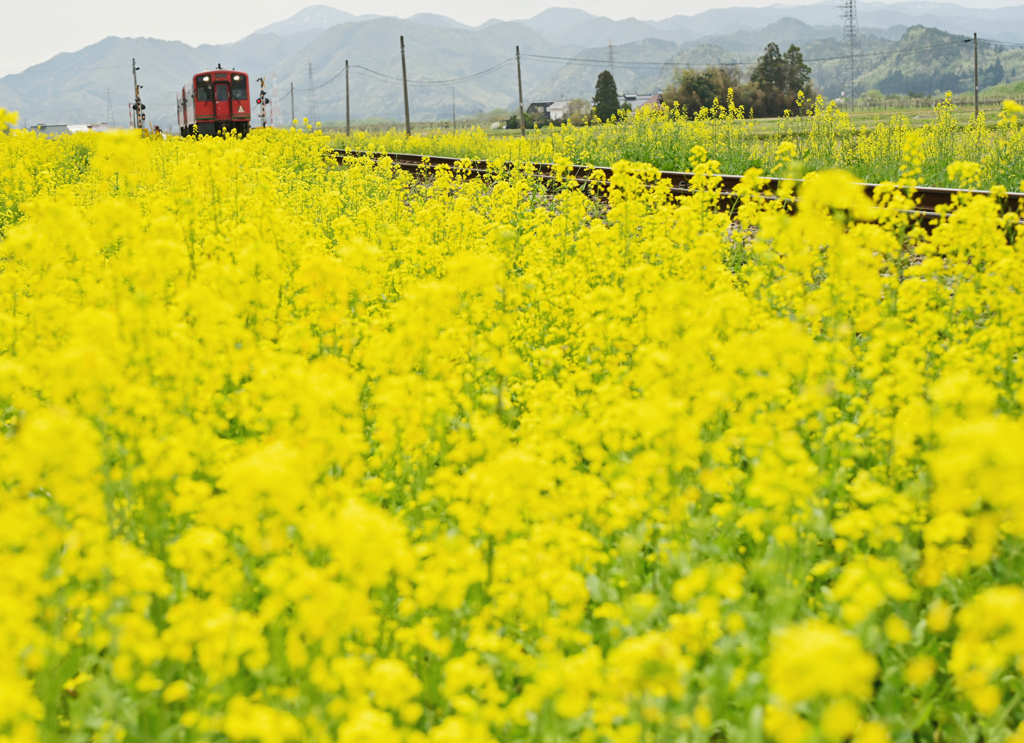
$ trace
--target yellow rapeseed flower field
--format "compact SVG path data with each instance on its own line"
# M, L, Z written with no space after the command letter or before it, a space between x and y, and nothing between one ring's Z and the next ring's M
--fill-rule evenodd
M874 207L838 170L809 177L794 215L763 199L755 171L733 216L716 210L718 164L697 147L688 154L703 191L675 200L648 165L616 163L606 207L569 185L547 192L519 170L476 181L450 173L419 182L384 160L329 161L326 135L294 131L259 132L246 139L160 140L126 134L84 134L51 141L18 132L0 139L0 741L474 742L1017 741L1024 739L1024 421L1024 234L990 197L967 199L930 234ZM955 177L978 176L962 162Z
M652 164L664 171L687 171L693 146L700 146L721 164L722 173L741 174L756 166L773 175L798 175L815 170L841 168L870 183L911 178L924 185L956 188L964 185L946 166L957 161L971 162L985 188L998 184L1016 192L1024 175L1024 106L1007 100L995 121L987 120L983 114L962 125L957 119L951 95L947 95L923 124L900 112L876 120L872 126L858 125L833 102L800 100L798 111L775 120L757 120L731 100L688 114L676 107L643 108L605 126L559 126L534 129L526 136L492 136L477 128L409 138L397 131L374 135L356 131L350 136L336 135L334 145L340 149L400 152L492 160L552 162L563 158L578 164L609 166L622 159Z

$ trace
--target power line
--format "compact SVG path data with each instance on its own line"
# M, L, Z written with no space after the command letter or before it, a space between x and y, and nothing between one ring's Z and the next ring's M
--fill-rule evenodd
M978 41L982 41L988 43L1001 46L1016 47L1024 47L1024 43L1020 42L1010 42L988 39L979 38Z
M615 63L618 68L638 69L684 68L698 65L719 66L754 66L757 62L749 61L736 61L722 62L704 61L698 62L682 61L678 62L666 61L646 61L642 60L626 61L619 59ZM607 60L578 58L558 57L543 55L522 54L523 57L544 62L557 62L566 65L607 68Z
M627 67L636 69L655 68L685 68L699 65L708 66L756 66L757 61L693 61L663 62L640 60L624 61L620 59L615 62L618 67ZM961 40L923 46L905 47L886 51L855 55L857 59L864 59L889 56L900 53L915 52L950 46L957 46L964 41ZM543 61L557 62L582 66L607 66L607 60L595 59L562 57L550 55L544 55L524 54L523 57ZM820 62L846 60L851 59L848 54L837 56L813 58L805 58L804 62Z
M114 69L121 69L125 64L118 64L116 65L86 67L64 68L51 68L47 67L41 71L47 73L54 72L86 72L95 70ZM13 74L21 74L31 69L38 67L42 67L44 63L39 65L35 65L22 71L22 73L10 73Z
M509 58L492 67L466 76L444 80L408 80L409 84L421 85L424 86L435 85L448 86L457 83L470 81L491 73L508 65L515 60L513 58ZM401 78L394 78L359 65L355 66L369 73L376 75L380 77L401 82Z
M511 57L494 66L466 76L444 80L409 80L408 85L429 86L448 86L458 83L472 81L509 65L513 62L515 58ZM403 78L393 76L359 65L350 65L350 70L374 80L385 82L401 83ZM316 86L316 90L330 84L344 75L344 69L327 81Z
M315 89L320 89L333 82L344 74L344 70L343 70L337 74L327 81L319 85L315 86L314 90ZM301 92L304 89L300 89ZM308 92L307 90L302 92Z
M855 55L854 59L866 59L892 56L897 54L912 53L945 47L953 46L957 47L970 39L956 40L958 41L945 42L933 45L909 47L903 47L886 51L867 53ZM843 60L850 60L850 55L843 55L841 56L805 59L804 62L821 62Z
M725 66L748 67L756 66L757 61L705 61L697 62L681 61L677 62L640 60L626 61L617 58L613 64L621 68L638 69L690 68L696 66ZM441 80L409 80L408 84L422 87L445 86L472 81L508 66L516 60L513 56L491 67L465 76ZM607 67L608 60L556 56L552 55L522 54L522 57L544 62L558 62L566 65ZM945 42L937 44L900 48L888 51L856 55L856 59L866 59L889 56L899 53L916 52L957 45L963 42L959 40L954 42ZM360 65L350 65L350 71L374 81L398 84L402 83L402 78L385 73ZM342 70L324 82L306 89L296 89L308 93L322 88L333 83L346 73ZM845 60L851 60L849 55L805 59L804 62L823 62Z

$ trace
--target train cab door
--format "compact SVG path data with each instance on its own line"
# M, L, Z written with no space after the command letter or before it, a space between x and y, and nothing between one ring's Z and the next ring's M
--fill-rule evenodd
M231 91L229 82L226 80L217 80L214 85L215 117L216 121L230 121L231 117Z

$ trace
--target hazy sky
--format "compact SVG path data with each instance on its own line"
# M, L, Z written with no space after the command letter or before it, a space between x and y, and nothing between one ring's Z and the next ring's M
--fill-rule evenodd
M76 51L108 36L147 37L182 41L191 45L206 43L228 43L240 39L256 29L287 18L307 6L318 4L328 5L356 14L368 13L406 17L419 12L434 12L474 26L493 17L510 20L530 17L549 7L577 7L592 13L618 19L635 17L646 20L658 20L679 14L690 15L721 5L768 6L776 3L772 0L636 0L599 0L588 2L569 0L431 0L425 3L412 0L378 0L373 3L356 3L337 0L248 0L244 2L211 2L207 0L177 0L171 3L142 0L106 0L102 3L79 0L0 0L0 76L20 72L61 52ZM1020 5L1022 0L957 0L958 5L975 8ZM816 1L779 3L794 6Z

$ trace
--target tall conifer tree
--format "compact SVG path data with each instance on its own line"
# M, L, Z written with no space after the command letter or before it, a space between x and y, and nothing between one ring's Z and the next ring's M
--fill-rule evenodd
M594 115L602 121L606 121L619 111L619 103L616 83L611 73L606 70L601 72L597 79L594 100Z

